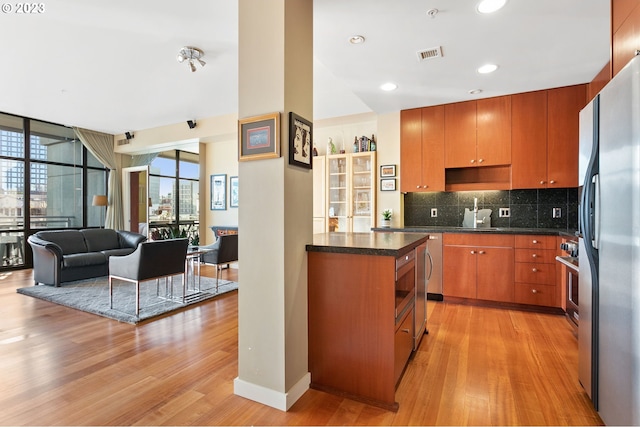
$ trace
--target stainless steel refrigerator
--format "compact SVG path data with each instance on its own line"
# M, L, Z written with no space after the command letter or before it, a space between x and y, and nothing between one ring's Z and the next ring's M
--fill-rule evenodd
M591 398L603 421L608 425L640 425L640 57L634 57L601 91L580 113L580 172L583 184L581 194L579 217L581 234L579 254L579 380Z

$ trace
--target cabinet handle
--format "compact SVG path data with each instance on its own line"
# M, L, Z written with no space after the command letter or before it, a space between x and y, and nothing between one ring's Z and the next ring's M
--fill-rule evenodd
M533 244L537 244L539 242L537 240L533 240L532 242Z
M410 329L401 329L401 330L403 333L407 333L407 335L410 331Z
M533 253L535 254L532 254L532 257L535 258L537 257L537 254Z
M544 182L546 181L541 180L540 183L541 185L546 183Z
M537 268L532 268L532 272L537 272L538 271Z
M482 250L477 253L481 254L485 254L485 251L482 251Z
M551 184L555 184L555 180L550 180L549 183Z
M477 161L480 163L481 163L485 160L481 158Z
M472 255L476 253L474 250L471 250L470 252Z
M538 293L539 292L535 289L533 289L532 292L534 294Z
M421 188L420 185L417 185L416 188L419 189Z
M423 187L424 189L428 188L428 185L424 185Z
M475 163L475 159L472 159L471 161L470 159L470 163L473 163L471 164Z

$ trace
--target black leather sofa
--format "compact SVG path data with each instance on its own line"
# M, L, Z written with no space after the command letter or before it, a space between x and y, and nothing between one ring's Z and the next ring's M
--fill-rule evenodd
M64 282L108 275L109 257L116 255L128 255L137 249L138 244L146 240L146 236L136 233L122 230L102 229L85 229L78 230L40 231L28 237L28 241L33 251L34 278L35 284L44 284L58 286Z

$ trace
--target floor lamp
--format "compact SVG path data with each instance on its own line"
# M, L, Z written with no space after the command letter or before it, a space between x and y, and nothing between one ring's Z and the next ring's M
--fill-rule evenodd
M92 205L101 207L101 228L104 228L105 224L104 223L104 209L102 209L102 207L106 207L108 203L108 200L106 195L94 195L93 198Z

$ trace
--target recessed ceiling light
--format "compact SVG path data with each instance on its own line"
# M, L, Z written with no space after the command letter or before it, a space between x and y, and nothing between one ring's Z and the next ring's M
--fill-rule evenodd
M497 70L498 66L494 64L485 64L477 69L477 72L481 74L485 74L493 72Z
M478 12L485 14L489 14L495 12L500 9L505 5L507 0L482 0L477 7Z
M469 90L468 93L473 95L478 94L482 92L482 89L472 89L474 90Z
M380 89L384 91L392 91L396 89L397 89L397 84L389 82L380 86Z
M364 43L365 39L364 36L358 35L354 35L349 38L349 42L352 44L360 44Z

